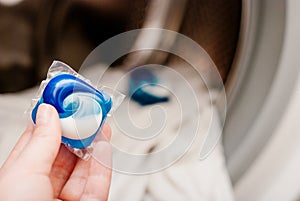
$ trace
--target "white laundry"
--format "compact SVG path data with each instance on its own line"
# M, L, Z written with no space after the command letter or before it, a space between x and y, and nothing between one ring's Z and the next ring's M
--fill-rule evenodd
M220 142L207 159L200 161L199 158L200 149L205 131L210 124L210 112L216 108L210 106L210 101L208 96L204 89L203 84L198 84L198 78L194 78L192 73L185 71L185 76L189 76L189 81L195 84L194 89L198 90L197 96L200 96L200 125L196 138L188 152L184 156L169 167L151 174L139 175L133 175L121 173L117 171L113 171L112 181L109 200L114 201L170 201L196 200L211 201L230 201L234 200L230 181L226 167L222 147ZM134 140L122 134L123 130L113 123L113 119L109 119L113 131L112 142L113 146L118 147L129 153L146 153L164 148L173 138L179 122L183 128L189 124L194 118L198 118L196 112L190 111L190 116L183 116L181 120L177 114L180 107L175 99L171 99L169 102L165 103L158 107L154 106L153 111L149 113L151 106L143 107L129 101L130 113L132 120L137 127L143 128L148 126L156 120L151 119L151 115L160 114L159 111L164 111L167 116L164 128L163 135L142 141L138 140ZM0 103L1 107L0 114L0 149L1 153L0 158L1 164L5 159L20 135L22 130L26 125L28 118L24 118L23 113L28 107L36 89L36 88L19 93L0 95ZM102 82L108 86L118 82L123 72L117 69L113 69L106 72ZM221 129L217 121L212 126L218 133ZM181 91L180 83L173 82L173 87ZM143 162L132 165L140 165L147 164L147 157ZM126 158L119 160L126 164ZM122 104L120 110L116 111L116 116L122 109ZM114 156L118 160L118 153ZM127 113L123 118L128 118Z

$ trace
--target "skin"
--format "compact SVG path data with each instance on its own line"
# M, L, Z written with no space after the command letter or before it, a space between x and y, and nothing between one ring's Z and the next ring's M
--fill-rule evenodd
M5 201L16 200L28 201L37 200L41 201L56 200L70 200L74 201L79 200L83 201L87 200L91 201L96 200L107 200L108 196L111 179L111 168L105 166L111 166L111 148L107 140L110 140L111 132L109 125L104 125L102 131L98 136L97 143L95 143L93 155L87 162L77 157L61 144L61 129L58 115L55 109L51 105L42 104L38 109L36 126L30 123L15 146L8 158L0 170L0 200L7 200Z

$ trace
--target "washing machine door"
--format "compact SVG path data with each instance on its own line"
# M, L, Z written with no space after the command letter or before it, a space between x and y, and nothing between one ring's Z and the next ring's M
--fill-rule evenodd
M227 85L228 109L227 118L224 129L223 140L229 170L235 189L237 200L293 200L300 195L300 174L288 169L297 167L300 169L300 147L296 141L300 142L300 126L299 120L300 106L300 83L299 74L300 64L299 60L300 36L300 1L296 0L243 0L240 40L232 72Z

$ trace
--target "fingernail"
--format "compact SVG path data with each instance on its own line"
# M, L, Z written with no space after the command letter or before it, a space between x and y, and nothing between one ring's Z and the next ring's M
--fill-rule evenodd
M111 168L111 163L112 153L111 146L108 142L104 141L100 141L94 144L94 146L93 155L97 162L107 167Z
M39 125L47 124L49 121L52 115L51 106L47 104L41 104L38 109L36 122L37 122L38 126Z

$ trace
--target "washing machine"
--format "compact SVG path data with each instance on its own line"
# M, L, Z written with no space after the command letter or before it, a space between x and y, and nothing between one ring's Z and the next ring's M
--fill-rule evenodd
M227 117L223 132L223 141L228 169L233 183L236 196L236 200L254 200L258 201L281 200L300 200L300 150L299 146L300 132L299 120L300 106L300 62L299 58L300 38L300 26L299 22L300 16L300 1L296 0L243 0L240 34L238 46L229 79L226 85L228 105Z

